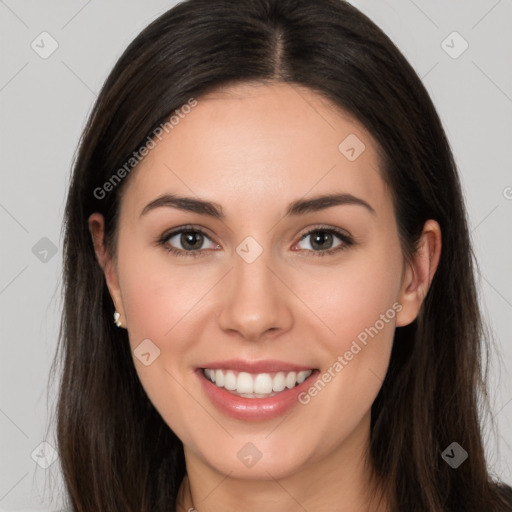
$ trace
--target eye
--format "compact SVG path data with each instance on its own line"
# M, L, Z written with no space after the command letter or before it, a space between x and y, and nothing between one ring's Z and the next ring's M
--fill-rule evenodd
M307 247L301 247L309 251L315 256L323 256L339 252L339 251L344 250L354 244L353 239L347 234L339 230L332 228L319 227L311 230L301 236L300 241L296 244L298 245L305 240L311 239L306 245ZM336 245L336 239L338 239L338 243Z
M170 252L178 256L201 256L206 249L204 246L205 240L209 240L214 245L209 247L211 249L220 247L208 237L204 231L190 226L186 226L166 233L158 240L158 244L162 245ZM182 247L176 247L177 245Z
M167 251L179 256L190 256L195 257L205 255L208 249L218 249L220 246L212 240L204 231L193 226L186 226L164 233L156 244L163 246ZM354 240L347 234L337 229L324 227L319 227L311 230L302 235L296 246L311 253L311 255L318 256L330 255L346 249L354 244ZM300 246L301 242L310 239L305 248ZM209 240L211 244L209 248L204 246L205 241Z

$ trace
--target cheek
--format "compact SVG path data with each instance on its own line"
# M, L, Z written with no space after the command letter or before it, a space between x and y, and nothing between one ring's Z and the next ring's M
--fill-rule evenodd
M396 302L400 285L400 270L392 265L387 265L385 261L375 261L372 257L367 263L349 273L344 282L344 291L340 293L338 316L339 320L335 326L345 340L358 339L364 343L366 333L370 331L376 336L388 337L394 327L396 314L398 306Z
M201 307L200 301L211 286L211 277L200 266L178 265L164 249L146 248L135 248L128 252L125 247L124 253L119 252L119 270L123 304L129 326L130 336L134 342L147 338L158 340L162 343L172 343L173 352L178 352L183 348L180 344L181 337L175 335L184 324L193 324L190 320L194 315L195 310Z
M318 285L310 288L309 296L304 286L301 296L310 300L311 307L328 327L330 332L320 341L325 354L319 376L301 399L302 404L317 403L310 410L323 421L341 429L355 426L371 406L381 386L386 373L392 346L397 313L402 309L398 301L401 278L401 251L397 245L383 244L371 251L355 253L337 268L333 268L329 280L324 276L314 282ZM339 408L332 409L332 404L339 404Z
M374 337L378 335L388 339L392 337L397 311L402 308L396 303L399 296L401 283L402 263L401 251L398 244L386 243L385 239L380 243L373 244L372 248L367 250L362 248L347 254L338 264L329 268L319 266L310 272L310 279L297 278L294 288L310 309L316 313L327 328L324 342L332 354L339 354L349 349L352 341L359 338L363 343L370 330Z
M126 264L124 278L122 284L124 307L129 326L129 341L135 368L139 379L150 401L181 440L187 443L194 442L190 437L190 425L204 425L204 410L191 396L187 390L194 377L188 370L190 353L197 340L201 339L202 323L194 320L196 309L200 309L199 299L208 291L208 285L176 266L169 273L170 267L162 268L157 265L138 266L141 270L137 271ZM146 366L137 354L149 352L150 364ZM191 286L189 277L193 279L195 285ZM143 352L139 347L146 347Z

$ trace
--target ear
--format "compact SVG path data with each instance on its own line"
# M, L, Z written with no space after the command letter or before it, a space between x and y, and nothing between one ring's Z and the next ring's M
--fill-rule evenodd
M120 319L123 327L126 325L125 316L118 278L116 261L114 260L104 244L104 217L99 213L93 213L88 220L89 231L92 237L95 253L99 264L103 270L108 288L116 310L120 315Z
M412 257L412 261L406 263L406 267L404 273L398 302L402 305L402 309L397 313L396 320L396 327L408 325L415 320L419 312L424 299L426 296L439 263L441 251L441 232L439 224L433 220L428 220L425 224L418 245L418 249Z

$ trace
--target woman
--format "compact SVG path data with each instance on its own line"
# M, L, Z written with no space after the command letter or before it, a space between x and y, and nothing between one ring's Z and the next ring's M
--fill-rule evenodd
M290 510L453 511L512 510L512 490L491 480L486 466L477 405L483 386L479 346L483 340L464 203L452 154L433 104L415 72L384 33L354 7L337 0L249 0L240 2L189 0L174 7L144 29L123 54L104 85L85 130L73 174L65 215L65 305L62 330L63 372L59 399L57 432L63 473L72 510Z

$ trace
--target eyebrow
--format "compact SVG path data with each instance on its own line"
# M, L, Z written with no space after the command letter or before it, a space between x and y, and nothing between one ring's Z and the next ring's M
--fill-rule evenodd
M343 193L337 194L321 195L308 199L300 199L290 203L286 212L285 216L295 216L318 211L328 208L341 205L355 205L362 206L372 214L376 215L374 208L368 203L362 199L351 194ZM171 194L164 194L153 200L145 206L140 215L141 217L150 211L162 207L170 207L212 217L221 220L225 218L223 211L221 206L214 202L204 200L195 198L178 196Z

